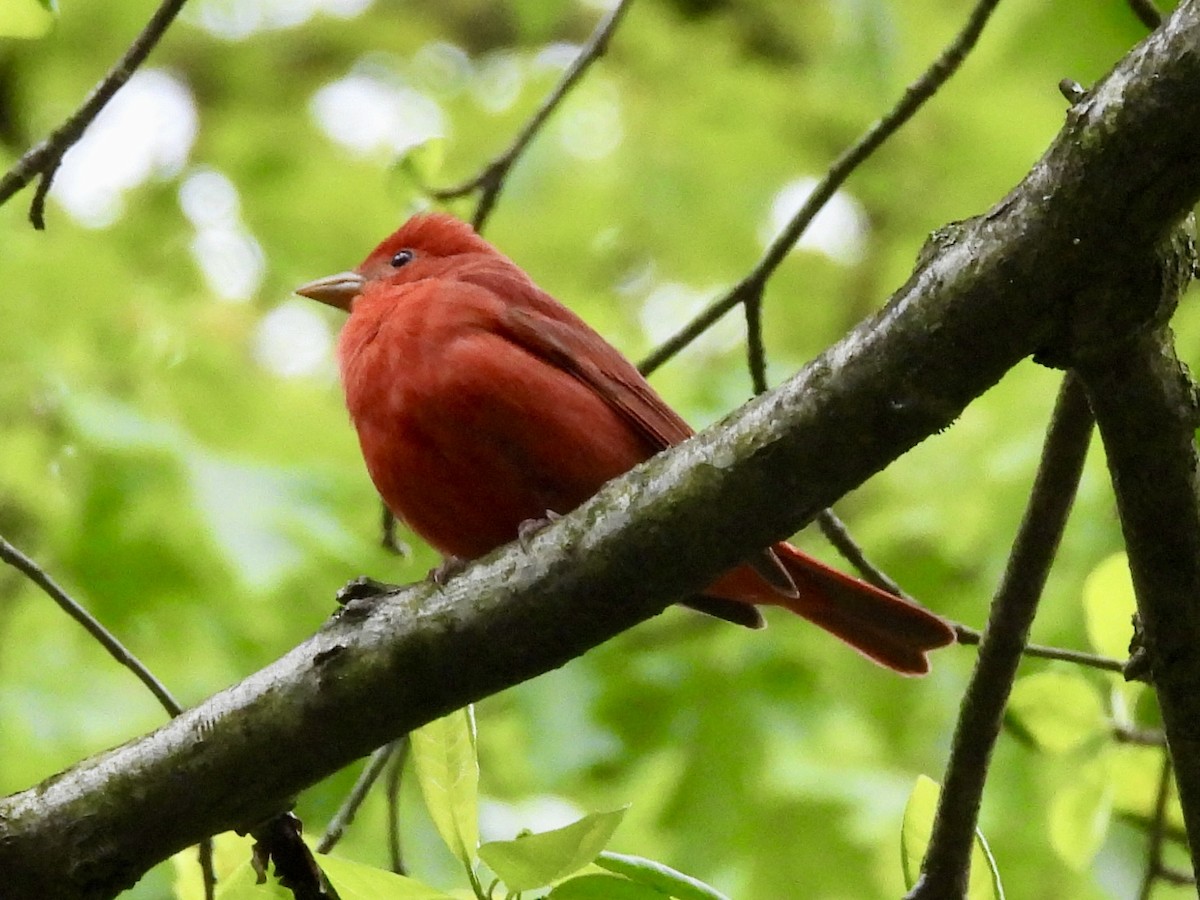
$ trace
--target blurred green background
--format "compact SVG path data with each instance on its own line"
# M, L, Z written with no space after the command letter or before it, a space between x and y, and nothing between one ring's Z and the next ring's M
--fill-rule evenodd
M415 555L402 561L378 549L378 509L342 405L331 356L339 315L288 293L299 283L349 267L425 201L421 186L457 183L502 149L551 87L604 10L586 0L193 0L158 50L66 160L51 195L45 234L25 222L30 190L0 208L0 532L37 559L191 704L256 670L314 631L333 608L333 591L361 572L396 581L420 578L437 560L410 535ZM556 672L479 704L486 836L560 824L578 811L634 804L613 848L652 857L708 880L740 900L899 897L899 820L916 775L940 776L973 648L939 652L930 678L906 681L873 666L805 623L775 616L767 633L750 633L674 609ZM637 0L603 59L518 163L486 235L633 358L641 358L750 267L775 229L833 158L890 105L956 33L970 10L963 0ZM960 75L855 176L770 283L765 313L771 382L781 381L873 310L904 280L931 229L984 211L1025 174L1064 120L1058 79L1096 80L1145 33L1123 2L1007 0ZM1025 362L962 417L838 505L867 552L915 596L954 619L981 627L1027 493L1059 375ZM1113 766L1104 728L1128 698L1107 677L1030 660L1022 673L1058 672L1100 697L1096 738L1049 750L1020 729L1001 738L981 819L1011 898L1132 897L1142 873L1143 837L1114 811L1148 805L1158 763L1153 750ZM141 686L14 571L0 569L0 794L20 790L92 753L155 727L164 715ZM0 40L0 150L5 168L74 108L147 20L155 3L65 1L43 36ZM1122 543L1101 454L1096 448L1034 634L1037 641L1087 649L1083 582ZM748 398L743 324L736 312L652 378L657 388L698 427ZM404 836L413 873L436 885L460 883L408 786ZM384 865L383 803L372 799L338 852ZM304 794L298 812L318 830L354 779L350 770ZM1063 837L1051 810L1090 765L1102 771L1068 817L1084 834ZM1177 321L1183 357L1195 361L1200 321L1188 303ZM171 871L160 867L129 896L168 897ZM803 534L802 546L832 559L819 534Z

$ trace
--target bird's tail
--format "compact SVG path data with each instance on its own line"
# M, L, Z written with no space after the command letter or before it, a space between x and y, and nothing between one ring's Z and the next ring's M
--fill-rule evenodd
M772 548L796 586L795 597L771 584L751 567L744 566L725 575L703 593L710 598L784 607L830 632L869 658L902 674L919 675L929 672L928 651L954 643L956 633L944 620L920 606L837 571L808 556L790 544L782 542Z

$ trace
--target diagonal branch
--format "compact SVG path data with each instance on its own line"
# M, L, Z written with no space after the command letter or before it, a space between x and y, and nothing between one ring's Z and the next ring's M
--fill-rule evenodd
M717 299L672 337L665 342L638 366L644 375L654 371L687 346L739 303L746 303L748 308L761 302L761 295L766 283L820 211L853 172L859 166L915 114L960 67L975 44L999 0L979 0L961 31L922 75L908 87L896 105L838 157L787 225L775 238L748 275L725 295Z
M109 631L79 603L75 600L37 564L0 535L0 560L17 569L51 598L65 612L86 630L119 664L130 670L157 699L172 717L182 712L182 707L162 682L157 679L150 670Z
M481 231L493 208L510 170L551 115L592 64L606 52L610 38L633 0L619 0L602 20L554 89L521 130L507 149L486 165L479 173L458 185L433 191L433 197L443 200L460 197L479 189L481 194L473 219L475 230Z
M1195 387L1176 357L1169 333L1165 329L1143 337L1121 353L1081 369L1102 436L1111 471L1150 664L1178 786L1184 821L1191 839L1193 866L1200 870L1200 694L1200 472L1200 464L1194 439L1197 416Z
M946 230L924 253L915 272L883 310L782 385L749 403L719 425L638 467L527 542L503 548L442 585L420 584L373 601L356 601L318 633L273 664L145 736L96 756L30 789L0 800L0 865L7 889L22 897L105 897L132 883L151 865L206 834L263 821L303 788L397 736L447 712L556 667L647 618L802 524L927 436L948 427L967 405L1030 353L1078 342L1077 300L1113 287L1169 234L1200 194L1200 6L1187 0L1072 111L1061 134L1024 181L986 215ZM1160 650L1200 653L1180 647L1153 628ZM1179 722L1167 715L1168 733L1174 752Z
M916 900L966 896L975 831L991 754L1000 732L1005 708L1034 616L1078 487L1094 423L1081 384L1070 372L1063 381L1031 496L991 611L974 672L963 699L928 852L922 866L922 877L906 898Z
M4 203L36 177L41 177L30 208L29 218L35 229L43 230L45 199L64 155L82 136L88 126L149 55L187 0L163 0L141 33L88 96L80 108L47 138L26 153L0 180L0 204Z

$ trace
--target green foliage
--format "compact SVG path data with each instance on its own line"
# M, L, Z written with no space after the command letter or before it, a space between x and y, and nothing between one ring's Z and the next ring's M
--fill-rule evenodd
M536 834L521 834L511 841L491 841L479 847L479 856L512 891L523 891L550 885L578 871L592 861L612 837L625 813L625 807L614 811L590 814L562 828Z
M7 38L39 38L45 36L53 27L57 11L54 0L7 0L0 8L0 40Z
M414 770L428 809L438 832L452 853L470 870L478 848L478 789L479 773L475 744L474 711L469 707L437 720L413 732L410 737Z
M562 42L583 42L599 14L592 3L390 0L290 23L259 0L192 0L150 60L149 72L181 88L196 131L181 153L148 165L88 215L72 204L67 164L49 201L47 233L33 233L25 219L29 191L0 208L0 530L92 608L188 704L265 665L322 624L340 584L364 572L393 582L420 578L438 560L409 535L414 557L400 561L377 547L377 507L340 400L330 347L339 317L288 296L295 284L352 266L435 187L466 179L503 149L562 72ZM896 897L904 890L895 841L915 773L941 771L973 649L943 650L927 680L899 680L783 614L756 635L674 609L556 672L481 703L479 830L485 842L553 831L591 811L631 805L612 848L666 862L741 900ZM969 5L928 0L819 3L637 0L602 61L515 166L487 235L629 355L638 359L755 262L783 188L816 175L899 96L959 28ZM856 256L837 258L819 245L793 252L769 284L764 315L770 379L778 383L876 309L907 277L926 234L949 221L983 212L1029 169L1061 124L1064 104L1053 85L1065 74L1089 84L1143 35L1123 4L1058 4L1005 2L963 72L845 187L862 228ZM1152 819L1161 756L1157 748L1112 743L1113 724L1152 731L1159 723L1149 690L1028 660L985 798L982 819L1010 894L1081 900L1131 893L1144 864L1143 830ZM872 558L933 609L981 626L1028 491L1058 373L1020 365L944 434L931 438L838 505ZM20 577L0 570L0 793L24 789L79 759L157 726L165 716L141 688ZM147 4L73 3L56 18L25 2L54 27L38 41L0 40L0 151L6 164L61 123L144 24ZM1130 595L1111 559L1121 540L1100 451L1091 458L1033 638L1123 658L1129 639ZM451 773L469 758L462 740L442 758L441 800L427 799L408 776L400 797L404 855L421 884L456 885L477 843ZM749 396L741 319L734 313L652 378L657 388L696 426L711 423ZM372 795L338 853L375 869L385 865L386 803ZM684 889L618 870L585 872L555 886L555 898ZM131 129L83 186L106 184L166 132L171 115ZM376 92L332 125L318 118L320 91L366 77ZM302 795L298 812L317 831L354 781L348 771ZM1200 346L1200 306L1184 303L1174 326L1193 366ZM142 900L167 896L172 873L164 867L130 892ZM1080 700L1060 717L1047 683ZM352 135L379 125L379 141L353 145ZM805 548L830 557L819 537L803 534Z

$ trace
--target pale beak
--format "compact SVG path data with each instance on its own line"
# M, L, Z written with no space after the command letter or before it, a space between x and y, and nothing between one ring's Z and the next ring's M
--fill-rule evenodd
M309 282L295 289L295 293L343 310L349 312L352 300L362 291L366 279L355 271L347 271Z

